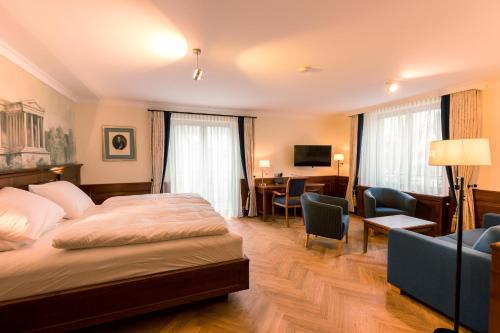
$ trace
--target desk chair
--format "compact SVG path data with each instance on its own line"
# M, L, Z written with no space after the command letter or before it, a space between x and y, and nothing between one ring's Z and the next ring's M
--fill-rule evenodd
M288 208L294 208L294 217L296 217L296 207L302 207L301 204L300 197L305 191L306 178L294 178L290 177L287 181L285 192L273 191L272 202L272 214L273 222L275 219L275 206L279 206L285 208L285 216L286 226L289 227L289 215Z

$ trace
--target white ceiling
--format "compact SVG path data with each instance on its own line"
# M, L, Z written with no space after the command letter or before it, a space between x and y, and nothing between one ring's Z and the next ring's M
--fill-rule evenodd
M407 0L323 0L181 0L0 0L0 39L16 50L63 85L81 100L100 98L134 100L210 106L215 107L310 112L343 112L400 99L475 80L497 76L500 71L500 1L476 0ZM200 66L205 72L204 80L197 82L191 79L196 59L190 50L196 47L201 48ZM399 80L402 86L396 94L388 94L384 83L390 80ZM304 74L297 73L297 67L308 64L320 70Z

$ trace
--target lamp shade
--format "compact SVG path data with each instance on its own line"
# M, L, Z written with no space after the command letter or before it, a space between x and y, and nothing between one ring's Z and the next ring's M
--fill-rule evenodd
M432 141L430 146L429 161L429 165L440 166L470 166L491 165L491 160L489 143L489 139L479 138L477 139L468 139L448 140Z
M259 167L264 168L269 168L270 166L270 161L268 160L259 160Z
M338 153L340 154L334 154L333 158L335 162L336 161L344 161L344 154Z

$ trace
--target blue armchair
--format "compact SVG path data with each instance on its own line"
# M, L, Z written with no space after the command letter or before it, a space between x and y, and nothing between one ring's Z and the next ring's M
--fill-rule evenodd
M388 282L408 294L446 315L452 318L454 311L454 291L456 252L456 234L434 238L402 229L393 229L389 231L388 256L388 269L387 274ZM483 220L483 228L465 231L463 235L463 251L460 318L462 324L479 332L488 332L489 304L489 294L491 259L489 244L500 240L500 214L485 214Z
M403 215L414 216L416 207L417 200L408 194L395 189L378 187L373 187L364 191L364 202L365 217L369 218L392 215Z
M348 212L348 201L342 198L338 198L315 193L305 192L301 197L306 235L306 247L308 247L309 239L310 234L336 239L338 240L338 254L341 255L342 251L342 240L345 235L346 243L348 243L349 215Z

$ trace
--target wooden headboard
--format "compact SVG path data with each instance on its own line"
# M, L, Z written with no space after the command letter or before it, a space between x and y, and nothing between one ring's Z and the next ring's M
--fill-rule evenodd
M28 169L10 170L0 171L0 188L7 187L15 187L23 189L28 189L28 184L38 184L45 183L62 179L70 182L78 186L80 185L80 169L83 164L66 164L64 165L56 165L39 167L39 168Z

